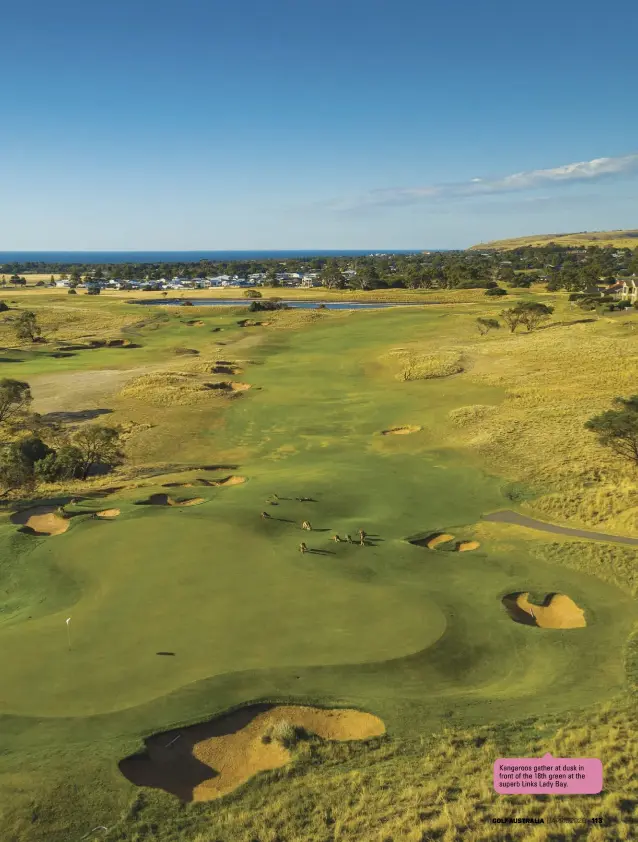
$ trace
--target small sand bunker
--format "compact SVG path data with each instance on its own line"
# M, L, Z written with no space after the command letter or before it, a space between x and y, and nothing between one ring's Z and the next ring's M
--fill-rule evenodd
M112 509L107 509L96 513L97 517L107 519L114 518L120 515L120 509L114 508L110 508Z
M200 497L183 500L177 500L164 493L158 493L152 495L146 500L140 502L139 505L151 505L177 507L184 507L198 505L206 501Z
M17 512L10 516L11 522L22 526L33 535L57 535L66 532L69 527L70 521L60 516L57 512L58 507L52 506L39 506Z
M435 550L439 547L447 551L453 550L455 552L464 552L474 550L480 547L480 542L473 540L464 540L458 541L452 546L442 546L448 545L455 539L454 535L442 532L438 532L422 537L417 537L410 540L413 545L424 547L431 550Z
M216 486L232 486L242 484L246 482L246 478L241 476L232 475L222 479L214 481L210 481L210 484Z
M391 428L382 431L382 435L405 435L414 433L422 430L422 426L411 425L403 426Z
M146 740L146 753L129 757L120 762L120 770L128 780L137 785L162 789L185 801L205 801L217 798L234 790L259 772L282 767L291 760L290 746L311 734L326 740L364 740L385 734L384 722L374 715L351 709L326 710L310 707L283 705L253 705L210 722L156 735Z
M233 391L245 391L251 388L251 385L246 383L233 381L231 384Z
M194 482L181 483L177 482L165 483L162 487L173 488L181 488L198 486L215 487L232 486L242 484L247 481L245 477L232 475L219 480L209 480L205 478L198 477Z
M430 549L434 549L441 544L449 542L454 540L454 536L450 534L446 533L438 533L426 539L425 546Z
M562 594L548 594L540 605L530 602L528 591L506 595L502 602L512 619L516 622L541 628L556 629L563 629L582 628L586 626L584 611L569 596Z

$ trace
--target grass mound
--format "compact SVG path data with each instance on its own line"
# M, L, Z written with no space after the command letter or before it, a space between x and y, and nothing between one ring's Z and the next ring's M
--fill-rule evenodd
M459 426L465 426L483 420L499 408L495 406L478 404L476 405L462 406L452 410L447 415L453 423Z
M128 780L137 785L162 789L185 801L208 801L229 793L260 772L285 766L291 759L291 749L299 740L312 734L324 740L335 741L366 740L386 733L381 719L371 714L351 709L325 709L288 705L276 706L254 705L216 719L210 722L153 736L145 741L146 752L120 761L120 770Z
M68 519L62 517L57 513L58 507L54 506L39 506L20 511L11 515L11 522L23 526L25 530L35 535L49 535L49 536L61 534L68 530L70 522Z
M390 428L382 431L382 435L405 435L414 433L422 430L421 426L412 425L403 426Z
M120 397L133 398L157 406L188 406L207 402L218 396L226 394L231 395L236 392L231 383L213 383L207 382L195 374L187 372L164 372L144 375L129 382L120 392Z
M398 359L400 369L397 378L404 381L412 381L446 377L460 373L464 370L462 362L462 353L457 350L451 350L432 353L422 353L417 350L410 350L394 353Z
M584 628L586 624L583 609L579 608L571 598L563 594L548 594L540 606L529 601L529 592L520 592L506 595L502 601L511 618L516 622L541 628L560 629Z

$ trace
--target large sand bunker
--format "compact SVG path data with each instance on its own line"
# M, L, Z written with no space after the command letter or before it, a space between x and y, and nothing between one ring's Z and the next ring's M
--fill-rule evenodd
M114 518L120 515L120 509L114 508L107 509L96 513L97 517L107 519Z
M39 506L20 511L13 514L10 518L11 522L22 525L26 530L35 535L57 535L66 532L69 527L70 521L57 514L58 507L54 506Z
M150 496L147 500L141 501L137 505L151 505L160 506L181 507L198 505L206 501L200 497L183 500L177 500L164 493L157 493Z
M528 591L506 595L502 601L511 618L516 622L541 628L562 629L582 628L586 626L583 608L579 608L571 598L563 594L548 594L541 604L530 603Z
M391 428L382 431L382 435L405 435L417 432L422 430L422 426L410 425L406 425L408 426L403 426Z
M134 784L162 789L185 801L203 801L215 799L234 790L259 772L285 766L291 759L290 747L301 737L313 734L325 740L365 740L385 733L384 722L374 715L350 709L325 710L314 707L253 705L207 723L153 736L146 741L146 753L126 758L120 764L120 771Z

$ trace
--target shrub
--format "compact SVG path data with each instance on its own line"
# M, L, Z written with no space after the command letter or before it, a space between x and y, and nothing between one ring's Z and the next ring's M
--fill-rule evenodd
M496 319L479 317L476 321L479 332L483 335L487 334L491 329L500 329L500 322Z
M83 460L82 453L79 449L71 445L65 445L56 452L51 452L35 464L35 474L38 480L45 482L53 482L72 479L81 477Z
M469 280L463 281L456 285L455 289L489 289L494 288L498 285L494 280L477 279L475 280Z
M9 310L10 309L6 303L2 300L0 300L0 312L4 312Z
M262 293L255 289L245 289L242 295L246 298L253 299L258 299L262 298Z
M273 299L260 301L253 301L249 308L249 312L270 311L289 309L287 304Z
M68 290L68 294L71 295L77 295L77 293L76 289L72 288L69 288Z
M484 294L487 296L503 296L508 294L506 290L502 288L498 287L493 287L495 288L490 288L486 289Z
M262 737L263 743L278 742L285 748L290 749L308 736L307 732L302 728L293 724L286 720L281 720L270 726Z

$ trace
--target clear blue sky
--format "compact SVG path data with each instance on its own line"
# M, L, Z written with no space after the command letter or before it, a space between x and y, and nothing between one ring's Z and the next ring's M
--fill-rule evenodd
M490 238L536 233L638 226L637 3L624 0L606 6L587 0L537 0L533 4L500 0L113 0L35 0L3 4L0 97L0 249L58 249L453 248Z

